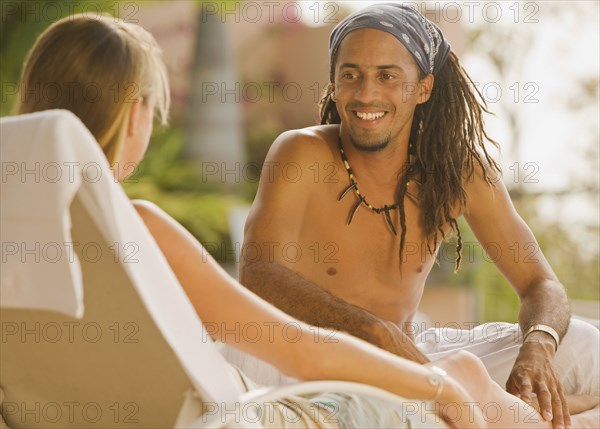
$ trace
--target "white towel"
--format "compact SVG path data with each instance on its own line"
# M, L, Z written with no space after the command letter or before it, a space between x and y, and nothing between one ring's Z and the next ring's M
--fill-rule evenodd
M5 243L26 243L27 247L50 242L71 241L70 230L69 206L76 194L109 244L115 243L122 249L124 245L134 244L136 252L131 261L121 259L122 265L157 326L174 351L204 400L227 402L237 400L244 389L237 374L219 353L159 248L120 186L116 183L105 157L94 138L76 116L64 110L55 110L0 119L2 170L2 266L1 307L35 308L53 310L80 317L83 313L83 292L79 262L73 258L50 262L48 257L41 257L38 262L16 254L10 255L4 253ZM15 168L36 169L39 162L40 175L36 181L33 173L25 176L13 173ZM62 168L60 180L51 174L51 168Z
M80 265L75 254L70 232L71 222L68 209L83 180L82 171L88 162L94 163L87 166L88 173L101 171L97 160L102 161L102 153L90 132L73 114L65 111L48 111L25 115L4 118L0 120L2 179L0 203L2 242L2 266L0 288L0 306L5 307L30 308L57 311L79 319L83 314L83 291Z

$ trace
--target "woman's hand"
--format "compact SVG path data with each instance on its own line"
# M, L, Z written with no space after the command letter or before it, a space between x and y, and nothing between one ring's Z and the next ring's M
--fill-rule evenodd
M487 428L488 424L483 415L482 408L490 393L489 383L493 383L480 360L469 352L460 351L451 355L424 365L426 367L436 366L445 370L448 374L445 378L445 384L436 405L439 406L439 414L452 428Z
M440 397L436 402L435 406L438 407L438 413L444 421L454 428L484 429L488 427L487 423L484 418L481 409L475 401L461 385L450 376L446 376L443 391Z

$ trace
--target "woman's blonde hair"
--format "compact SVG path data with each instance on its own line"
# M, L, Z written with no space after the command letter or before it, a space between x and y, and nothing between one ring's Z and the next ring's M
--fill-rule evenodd
M156 101L156 112L162 124L166 124L170 102L169 85L161 50L152 35L138 25L127 23L110 16L87 17L81 14L76 14L64 18L52 24L40 35L26 58L21 80L20 92L15 109L17 115L50 109L66 109L76 114L92 133L102 148L111 166L117 161L125 139L132 104L142 97L145 103L153 96Z

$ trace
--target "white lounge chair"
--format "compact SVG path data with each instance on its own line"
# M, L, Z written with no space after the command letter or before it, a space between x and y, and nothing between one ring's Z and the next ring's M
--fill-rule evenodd
M93 137L76 116L67 111L53 110L0 119L2 176L1 205L2 257L0 292L0 316L2 325L0 379L1 413L10 427L113 428L216 427L261 428L255 416L244 404L269 402L284 396L327 391L367 394L398 403L403 399L379 389L349 382L311 382L271 389L260 389L246 393L235 370L220 355L158 247L121 188L114 180L103 154Z

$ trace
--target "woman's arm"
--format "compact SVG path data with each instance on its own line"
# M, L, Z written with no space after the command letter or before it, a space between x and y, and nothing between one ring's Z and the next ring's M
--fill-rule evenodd
M449 372L438 403L438 413L454 427L477 428L493 427L504 428L551 428L551 422L544 421L536 410L521 400L509 394L492 381L480 360L468 352L459 352L423 366L399 357L347 334L310 326L294 319L253 294L229 276L190 233L156 205L143 201L133 201L135 207L158 244L211 336L248 352L276 366L285 373L304 380L334 379L359 382L379 387L409 399L430 399L436 394L437 388L428 382L431 366L438 366ZM597 401L583 409L597 406L589 412L595 421L598 413Z
M294 319L253 294L230 277L214 260L195 238L172 218L154 204L134 200L135 207L158 244L205 326L213 338L221 340L250 353L276 366L285 373L298 378L308 380L334 379L359 382L382 388L406 398L421 399L434 398L438 388L428 382L428 377L433 373L430 369L398 357L347 334L323 329L318 330ZM470 397L456 381L448 376L438 402L442 405L453 403L464 409L460 420L453 423L460 427L486 427L478 413L469 412Z

